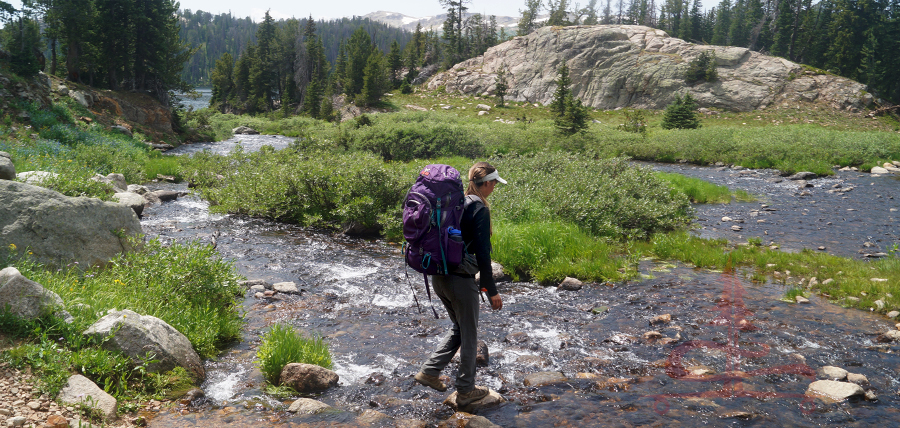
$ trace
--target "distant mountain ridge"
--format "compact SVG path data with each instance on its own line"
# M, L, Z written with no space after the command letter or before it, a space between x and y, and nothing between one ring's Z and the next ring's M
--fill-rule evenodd
M383 23L390 26L414 32L418 24L421 24L423 31L433 30L441 32L443 24L447 17L446 13L432 16L420 17L413 17L396 12L382 11L379 11L363 15L364 18ZM509 29L515 29L518 25L519 18L506 16L495 16L497 21L498 28L501 27ZM475 15L475 13L466 13L465 18ZM484 17L489 18L490 14Z

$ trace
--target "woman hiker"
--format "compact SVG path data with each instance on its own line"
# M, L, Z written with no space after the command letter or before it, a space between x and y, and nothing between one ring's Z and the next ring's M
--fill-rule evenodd
M469 254L474 254L474 262L469 256L452 275L436 275L432 277L433 289L447 310L453 326L415 376L416 382L439 391L444 391L448 388L438 377L459 349L460 361L456 381L457 405L462 407L488 396L488 388L475 385L477 336L477 327L479 315L479 290L474 279L474 272L480 272L480 285L488 293L492 310L501 310L503 301L498 293L492 274L490 237L492 233L489 204L486 199L493 191L497 183L507 183L488 162L478 162L471 167L468 173L465 207L461 220L462 236Z

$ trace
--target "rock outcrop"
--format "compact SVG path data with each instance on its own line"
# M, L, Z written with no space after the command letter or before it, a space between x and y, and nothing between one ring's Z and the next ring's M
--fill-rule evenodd
M6 246L12 244L21 249L31 251L35 260L59 266L77 262L83 266L103 264L120 253L132 250L128 237L140 234L142 230L134 211L128 207L120 204L82 197L74 198L40 187L12 181L0 180L0 245Z
M110 421L116 419L117 407L117 400L97 386L94 382L81 375L73 375L68 380L67 384L60 392L57 398L58 401L71 404L82 405L100 412L103 416L103 420Z
M8 267L0 270L0 312L8 308L13 315L29 320L37 319L48 313L53 312L59 317L69 322L73 320L72 316L63 309L64 303L58 294L45 288L41 285L25 277L15 267Z
M101 339L110 337L102 343L105 349L122 352L136 362L141 362L149 353L153 355L152 360L157 361L148 365L148 370L155 372L164 372L179 366L184 368L196 379L204 379L205 371L198 355L194 350L187 337L160 319L149 315L141 315L129 310L123 310L110 313L93 324L82 334L97 337Z
M865 91L866 86L857 82L825 73L781 58L764 55L745 48L698 45L670 36L664 31L643 26L619 25L599 25L595 26L543 27L526 36L518 37L489 49L484 55L459 63L450 70L436 75L428 82L427 87L433 90L443 86L448 92L472 95L494 95L498 70L507 69L507 100L549 104L556 87L557 69L563 62L569 66L573 94L586 105L603 110L623 107L661 109L668 105L677 94L691 93L700 106L733 111L749 111L785 101L823 102L837 109L854 111L872 104L873 97ZM715 53L719 80L688 85L684 76L690 62L707 50Z
M0 151L0 180L16 180L16 174L15 167L11 159L10 153Z

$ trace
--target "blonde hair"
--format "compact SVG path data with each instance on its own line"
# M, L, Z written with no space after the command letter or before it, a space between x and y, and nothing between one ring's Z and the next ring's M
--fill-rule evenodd
M497 169L487 162L477 162L468 170L468 185L464 195L475 195L479 197L487 208L491 208L485 196L481 192L480 188L486 184L487 182L476 183L476 181L483 178L495 171Z

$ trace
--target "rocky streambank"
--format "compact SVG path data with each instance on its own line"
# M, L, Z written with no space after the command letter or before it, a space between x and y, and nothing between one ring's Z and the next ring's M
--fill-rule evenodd
M821 102L839 110L854 111L869 106L875 100L863 84L777 57L765 55L745 48L694 44L670 36L664 31L643 26L623 25L598 25L593 26L545 27L490 48L484 55L459 63L449 70L435 75L426 85L431 90L442 88L449 92L477 96L495 95L499 70L505 70L508 87L506 99L548 105L556 88L557 68L564 63L569 66L573 95L587 105L598 109L635 108L662 109L678 94L690 93L702 107L715 108L731 111L750 111L787 101ZM705 52L715 53L718 77L716 81L688 84L684 78L690 62Z

